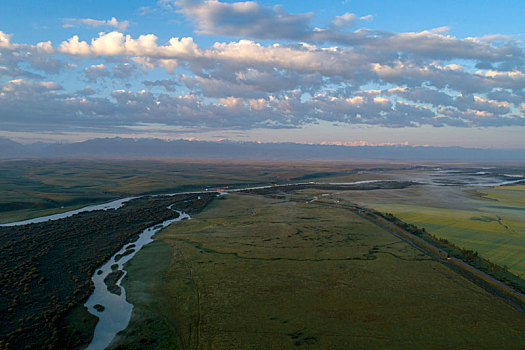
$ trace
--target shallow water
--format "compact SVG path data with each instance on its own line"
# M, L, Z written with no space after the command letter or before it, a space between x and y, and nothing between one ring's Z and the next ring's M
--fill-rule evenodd
M177 211L179 214L179 218L164 221L162 224L157 224L144 230L136 241L127 244L123 247L96 271L92 278L96 289L85 304L88 309L88 311L99 318L92 341L86 349L103 349L108 346L118 332L126 328L131 317L133 305L127 302L125 289L120 285L122 280L126 273L123 267L125 263L132 259L135 254L144 246L153 241L152 237L155 233L173 223L185 219L192 219L188 214ZM122 270L124 273L116 283L119 287L121 291L120 295L113 294L108 290L104 280L108 274L113 271L111 266L115 264L119 265L116 270ZM123 256L117 261L114 260L118 254L123 254L130 245L135 245L133 253ZM100 312L93 307L98 304L104 306L105 310Z
M139 197L127 197L106 203L97 205L92 205L88 206L78 209L52 215L44 216L26 220L8 223L0 224L0 226L15 226L36 223L45 222L51 220L51 221L69 217L82 212L88 212L92 211L101 210L117 209L123 206L123 204L129 201Z
M494 171L478 171L470 169L460 170L442 170L438 168L430 171L416 172L401 175L410 180L423 185L446 186L463 186L486 187L497 187L501 186L525 184L525 176L516 174L512 175L499 173Z

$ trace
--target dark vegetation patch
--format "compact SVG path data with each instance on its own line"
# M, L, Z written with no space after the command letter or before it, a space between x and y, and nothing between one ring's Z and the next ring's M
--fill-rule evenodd
M52 209L63 206L64 207L84 205L102 202L110 200L115 197L106 196L94 197L92 196L88 198L84 197L76 198L69 200L54 200L47 198L36 201L16 202L0 203L0 212L8 212L12 211L30 209L28 210L47 209Z
M175 208L191 213L202 210L217 193L187 194L170 197L145 197L128 202L119 210L98 211L81 213L68 218L40 223L9 227L0 227L0 272L0 342L2 348L10 349L31 348L73 348L89 342L92 336L92 332L71 329L70 322L64 322L77 306L83 304L94 288L91 277L98 267L107 260L126 243L134 240L146 228L177 216L176 212L166 208L173 203ZM79 328L91 323L90 316L84 316L87 321L79 323ZM75 322L83 311L81 307L72 318Z
M118 262L122 257L126 256L135 252L135 250L133 249L126 249L123 253L119 254L118 253L115 257L115 261Z
M104 306L99 304L96 304L92 307L95 307L93 308L99 312L103 312L105 309L105 307Z
M344 175L338 172L318 172L316 173L308 174L301 176L291 178L290 180L295 181L309 180L319 178L335 176L342 175ZM357 171L354 171L350 173L354 173Z
M488 222L486 223L491 222L498 221L498 219L490 216L482 215L483 216L475 217L471 217L470 220L477 221Z
M77 304L76 306L66 312L62 318L58 322L56 328L59 330L60 334L74 339L76 343L80 343L80 340L84 340L85 343L92 339L94 330L99 319L98 317L88 312L86 307L82 304ZM32 346L34 347L28 346L25 348L37 349L46 347L39 345ZM9 346L5 346L6 349L9 349Z
M339 172L332 171L316 172L290 178L291 181L299 181L330 177L355 174L363 171L372 172L382 172L387 171L392 169L386 168L376 167L374 168L358 168L350 170L344 171L337 171ZM423 167L415 166L411 168L414 169L425 168Z
M277 186L257 189L250 189L241 191L245 193L261 195L278 194L282 192L286 193L301 190L307 189L330 190L342 191L347 190L364 190L387 189L402 189L412 185L413 183L409 181L379 181L375 182L358 184L342 185L320 184L297 184Z
M298 347L306 345L311 345L317 343L317 337L308 335L306 330L300 330L288 334L289 337L294 340L294 345Z
M106 276L104 280L105 285L106 284L108 291L112 293L117 295L121 295L121 290L120 286L117 285L117 281L125 274L122 270L115 270L117 271L113 271Z

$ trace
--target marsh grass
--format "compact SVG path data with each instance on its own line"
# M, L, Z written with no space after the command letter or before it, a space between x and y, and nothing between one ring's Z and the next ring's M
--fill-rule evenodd
M306 195L302 193L274 199L250 195L227 195L225 200L215 201L203 212L190 221L175 224L157 234L157 240L139 252L127 267L128 273L124 281L129 299L135 306L129 327L114 342L112 348L125 348L134 344L145 344L149 347L239 349L309 348L313 349L380 348L489 347L512 348L525 342L525 322L523 315L454 272L368 221L344 209L330 208L292 200Z

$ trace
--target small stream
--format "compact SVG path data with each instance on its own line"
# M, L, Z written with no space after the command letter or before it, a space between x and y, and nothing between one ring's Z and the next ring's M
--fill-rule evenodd
M167 220L144 230L136 241L128 243L97 270L92 278L95 288L93 293L85 304L89 312L95 315L99 318L92 341L87 348L95 350L99 349L103 349L108 346L118 332L126 328L131 317L133 305L127 302L125 289L120 286L122 280L126 273L123 267L142 247L153 241L152 236L160 230L175 222L191 218L188 214L177 211L180 215L175 219ZM120 296L110 292L105 284L104 280L112 271L123 270L123 274L116 283L121 292ZM104 307L104 311L97 311L95 305ZM129 249L133 249L133 253L122 255Z

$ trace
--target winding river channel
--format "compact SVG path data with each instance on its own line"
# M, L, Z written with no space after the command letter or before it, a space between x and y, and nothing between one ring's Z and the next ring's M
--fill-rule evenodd
M87 349L103 349L108 346L118 332L126 328L131 317L133 305L127 302L125 289L119 285L127 272L122 268L142 247L153 241L153 235L159 231L172 223L191 218L188 214L177 211L179 215L177 218L165 221L160 224L155 225L144 230L139 236L137 240L124 246L103 265L95 273L92 278L95 288L93 293L85 304L89 312L95 315L99 318L92 341ZM120 290L120 296L109 291L104 280L111 273L119 270L124 272L116 282L118 290ZM132 251L129 255L125 253Z
M87 206L79 209L64 212L52 215L44 216L26 220L1 224L0 225L5 227L10 226L16 226L43 222L56 220L69 217L84 212L88 212L92 211L101 210L117 209L123 206L123 204L131 200L140 197L127 197L121 199L115 200L107 203L96 205Z
M92 350L105 349L111 342L119 331L124 330L130 321L133 305L126 300L126 291L120 284L126 273L123 267L125 263L132 259L141 248L153 241L153 236L159 231L174 222L192 218L187 214L176 210L180 214L177 218L165 221L144 230L136 241L126 244L106 262L96 270L92 278L95 287L94 291L85 304L89 312L99 318L92 340L87 349ZM99 205L93 205L57 214L30 219L22 221L7 223L0 226L13 226L44 222L70 217L78 213L99 210L119 209L127 202L144 196L136 196L123 198ZM366 180L353 182L337 183L328 183L306 182L275 185L266 185L224 190L215 190L220 196L229 192L238 192L248 190L252 190L299 185L316 184L343 185L355 185L385 181L383 180ZM104 280L112 273L116 273L122 271L114 283L118 294L110 291ZM197 192L188 192L154 195L159 196L165 195L172 196L183 194L194 194L205 193L202 191Z

